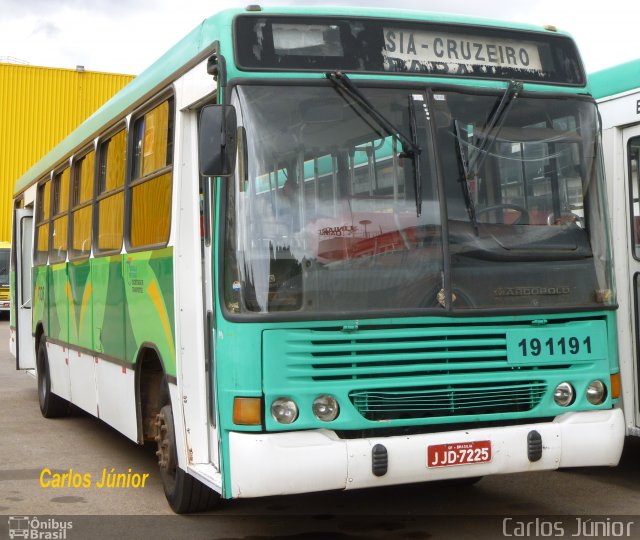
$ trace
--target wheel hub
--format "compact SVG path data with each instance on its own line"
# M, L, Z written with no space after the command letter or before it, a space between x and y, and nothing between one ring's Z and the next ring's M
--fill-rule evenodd
M169 433L169 430L164 413L160 412L156 417L155 425L156 427L156 434L155 439L159 449L155 452L158 459L158 463L161 470L174 475L176 467L171 449L171 441Z

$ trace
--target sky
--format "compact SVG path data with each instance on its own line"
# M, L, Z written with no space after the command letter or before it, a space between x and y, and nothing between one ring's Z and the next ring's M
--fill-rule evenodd
M203 20L217 11L230 7L244 7L258 0L0 0L0 61L16 61L33 65L73 69L80 64L87 70L137 75ZM543 25L551 24L572 34L580 48L587 73L640 57L640 38L636 37L640 23L640 7L627 0L609 0L597 3L589 0L418 0L327 0L281 1L265 0L261 5L365 5L375 7L389 7L446 12Z

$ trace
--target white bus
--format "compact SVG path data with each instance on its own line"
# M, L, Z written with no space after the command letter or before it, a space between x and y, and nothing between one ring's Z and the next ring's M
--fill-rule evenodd
M640 435L640 399L639 392L640 380L640 180L638 172L640 160L640 60L635 60L591 74L589 80L593 96L597 100L601 117L604 160L614 242L615 276L618 293L618 335L620 368L622 391L622 404L625 415L627 435Z

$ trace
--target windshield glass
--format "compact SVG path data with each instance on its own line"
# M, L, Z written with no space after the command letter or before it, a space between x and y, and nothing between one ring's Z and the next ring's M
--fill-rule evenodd
M502 97L456 92L436 92L433 96L434 119L437 125L437 142L446 194L451 260L451 290L454 308L572 306L588 306L611 302L610 263L604 189L598 150L597 112L594 102L579 99L510 96L507 108L496 114Z
M500 308L596 307L612 302L609 282L610 268L597 141L596 105L584 100L511 96L509 105L494 122L503 94L485 95L405 89L367 88L358 80L358 88L375 109L422 150L416 155L403 155L401 143L351 97L330 86L235 86L230 100L238 112L238 164L227 194L224 266L224 301L231 313L282 312L360 314L381 310L403 314L424 308L437 311Z
M5 287L9 286L9 277L10 255L10 249L0 249L0 285Z

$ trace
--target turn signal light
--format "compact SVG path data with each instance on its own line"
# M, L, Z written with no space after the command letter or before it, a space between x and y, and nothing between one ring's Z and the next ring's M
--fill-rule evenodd
M616 373L611 375L611 380L610 378L611 386L611 395L612 399L616 399L620 398L621 394L621 388L620 373Z
M258 397L234 397L233 414L233 422L237 425L260 425L262 417L262 399Z

